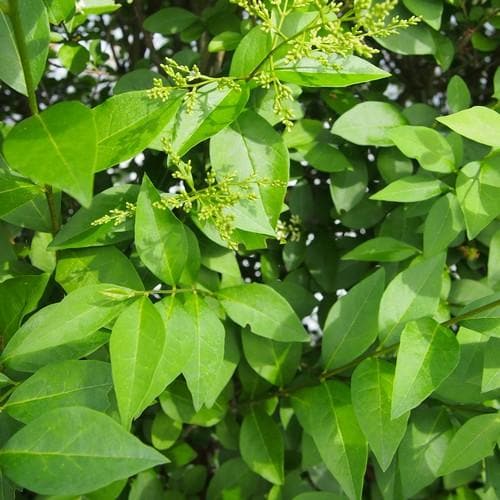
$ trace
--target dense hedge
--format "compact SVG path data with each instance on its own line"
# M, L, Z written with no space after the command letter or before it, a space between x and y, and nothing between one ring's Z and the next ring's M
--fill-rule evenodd
M499 0L345 0L124 1L102 0L0 0L0 279L0 498L90 499L261 499L281 500L446 498L495 500L500 497L500 145Z

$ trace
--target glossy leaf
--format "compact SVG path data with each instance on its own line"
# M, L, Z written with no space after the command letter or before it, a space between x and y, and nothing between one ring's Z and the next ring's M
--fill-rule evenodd
M390 130L389 135L393 142L404 155L410 158L415 158L425 170L442 173L447 173L452 172L455 168L455 158L451 147L443 136L433 129L427 127L417 126L404 126Z
M309 339L298 318L287 301L277 292L265 285L256 283L227 288L220 290L218 296L229 317L240 326L249 326L253 333L276 341L291 342L305 342Z
M252 470L274 484L283 484L284 480L284 444L282 435L278 426L271 417L267 415L263 409L259 407L253 407L245 417L242 423L240 434L240 446L241 456L248 466Z
M166 35L178 33L189 27L198 20L198 17L191 12L185 9L176 7L172 7L159 10L152 15L147 17L144 21L144 28L149 31Z
M250 187L250 192L256 196L257 200L242 200L227 212L234 216L236 227L248 231L252 231L269 235L274 235L277 221L282 209L288 178L289 163L288 152L281 137L268 123L256 113L251 111L246 111L229 127L223 130L213 137L210 143L210 156L214 170L219 180L230 175L235 175L235 181L244 181L255 176L255 181Z
M300 343L290 342L291 343L278 342L255 335L246 328L242 335L242 341L245 357L251 367L262 377L269 382L279 387L283 387L292 380L299 366L302 352L302 347Z
M41 191L39 187L27 181L22 178L11 175L7 171L0 170L0 217L8 213L39 195Z
M102 224L92 224L96 221L109 214L110 210L117 208L122 210L126 208L126 202L135 203L139 192L139 186L127 184L113 187L105 190L95 196L88 208L80 208L61 229L50 244L50 248L54 249L77 248L99 246L115 243L128 239L132 239L133 221L129 219L117 225L112 221Z
M449 193L434 202L426 218L424 226L424 255L428 257L444 251L460 234L465 228L464 220L456 195Z
M467 138L486 145L496 147L500 147L500 114L493 110L482 106L474 106L471 108L460 111L451 115L437 118L438 121L450 128L457 133Z
M18 2L16 7L19 18L21 36L25 39L28 64L33 86L37 86L40 81L45 70L49 47L49 21L46 9L42 0L34 0L29 3L23 2ZM0 10L0 44L2 48L0 52L0 79L15 90L23 94L28 95L27 87L22 65L20 53L16 44L14 31L10 17Z
M44 495L80 495L99 488L119 479L126 478L138 472L166 462L165 456L144 445L135 437L126 432L122 427L111 418L94 410L82 407L69 407L56 409L44 414L31 422L17 433L5 444L0 452L0 463L7 476L19 485Z
M380 332L379 337L384 344L390 344L397 340L404 324L409 321L432 315L438 307L442 281L442 273L445 257L442 253L430 258L421 260L400 273L390 282L383 294L380 305L379 324Z
M383 270L379 270L353 287L348 293L334 304L327 317L324 329L321 355L322 365L326 371L345 365L363 353L374 341L377 337L378 329L378 313L385 282L385 274Z
M194 109L187 111L185 102L180 108L167 126L167 129L171 135L171 146L181 157L197 144L217 133L235 120L241 112L248 99L248 89L244 85L235 89L225 87L219 89L216 83L210 83L198 89L198 96Z
M370 197L373 200L377 200L399 202L416 202L426 200L437 196L444 192L447 188L445 184L439 180L424 174L416 174L414 175L401 178L396 180Z
M1 356L1 360L6 366L19 371L32 372L48 363L62 360L79 358L93 351L107 340L108 335L98 329L106 325L118 315L127 305L130 298L130 290L107 284L99 284L80 288L69 294L60 302L45 307L29 318L13 336L5 348ZM110 289L116 290L115 295L109 296Z
M484 350L484 363L481 388L482 392L486 392L498 389L500 389L500 370L497 364L500 354L500 338L495 338L493 337L488 340Z
M345 254L341 259L346 260L372 261L379 262L397 262L408 258L418 253L418 249L406 243L390 237L377 237L362 243L352 250Z
M164 366L168 361L164 356L166 337L164 325L160 315L147 296L137 300L120 314L113 327L110 339L110 355L114 386L122 424L128 429L133 419L137 418L142 412L164 389L166 385L164 370Z
M468 238L472 239L490 223L500 212L500 203L497 195L500 184L500 175L498 169L498 165L481 164L478 162L471 162L464 166L460 171L456 180L456 192L458 200L464 216Z
M188 245L186 233L183 225L168 208L159 208L154 204L160 202L160 195L146 175L142 184L137 203L135 222L135 242L137 250L142 261L156 276L167 284L174 285L179 281L187 261L187 255Z
M432 483L440 474L439 469L453 434L453 430L447 414L447 410L443 407L425 407L418 409L412 413L407 432L398 450L398 461L403 493L406 498L412 497L423 488Z
M84 286L102 283L108 283L122 286L136 290L143 290L144 286L136 270L129 259L114 246L82 249L66 250L59 254L56 270L56 280L68 293L76 289Z
M48 411L63 407L80 406L91 408L100 411L105 411L109 405L108 394L111 390L112 384L110 364L100 361L88 360L71 360L47 365L43 367L16 388L3 408L12 416L24 423L28 423Z
M390 465L400 443L404 436L407 427L407 423L410 413L407 412L394 419L391 416L391 407L395 368L391 363L375 358L368 358L358 365L352 376L351 387L353 407L360 426L370 446L373 451L382 470L386 471Z
M295 413L301 425L306 432L311 435L324 463L342 487L346 495L351 499L361 499L362 488L368 453L367 445L361 430L358 425L351 402L350 392L348 387L337 381L330 381L314 387L300 390L293 395L292 402Z
M159 135L180 106L182 94L178 92L173 92L165 103L159 99L153 99L147 95L147 91L135 91L113 96L92 110L98 134L96 170L102 170L128 159L144 150Z
M0 309L0 334L4 342L8 341L20 326L23 319L26 315L35 310L46 288L49 278L49 274L41 274L39 275L33 275L17 276L0 283L0 299L2 306Z
M327 57L321 53L317 54L313 53L313 57L305 57L298 60L297 62L289 63L279 61L275 62L274 68L278 77L283 81L309 87L344 87L370 81L386 78L391 75L357 56L349 56L345 58L341 58L336 56ZM323 63L318 59L322 56L327 58L328 64Z
M468 467L481 460L487 456L491 455L500 435L500 417L497 413L481 415L471 418L461 426L453 437L448 448L442 464L440 468L440 473L445 474Z
M11 130L4 144L4 153L10 167L37 182L52 185L65 191L76 199L83 205L88 207L92 199L93 178L96 162L97 146L97 134L92 112L80 102L68 101L53 105L38 115L23 120Z
M193 344L192 353L183 369L183 374L193 398L194 409L198 411L211 395L212 376L220 368L224 358L224 346L225 332L224 327L217 316L201 297L195 294L190 294L186 300L184 306L186 310L191 317L194 325Z
M360 145L392 146L393 142L389 135L389 130L406 124L406 120L396 107L389 103L369 101L359 104L340 116L335 122L331 130L333 134L337 135L350 142Z
M407 324L402 332L395 373L391 414L393 418L399 417L418 405L430 395L453 371L458 364L460 348L455 336L451 330L440 325L430 318L424 318Z

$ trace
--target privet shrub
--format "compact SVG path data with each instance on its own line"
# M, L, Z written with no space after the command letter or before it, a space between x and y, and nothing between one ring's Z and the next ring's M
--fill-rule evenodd
M372 499L443 498L495 500L500 497L500 415L500 144L499 1L427 0L344 1L306 0L129 1L94 0L0 0L1 155L0 160L0 329L2 346L0 384L0 497L87 499Z

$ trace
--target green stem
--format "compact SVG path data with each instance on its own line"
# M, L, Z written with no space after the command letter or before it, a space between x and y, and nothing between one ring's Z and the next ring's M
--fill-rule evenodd
M34 81L29 62L29 56L26 42L23 30L19 7L20 0L8 0L9 6L9 13L13 28L16 45L18 50L26 86L29 107L32 114L35 116L39 113ZM45 189L45 193L49 209L53 234L57 233L59 229L59 218L52 187L46 184Z
M458 323L463 320L471 318L480 313L488 310L500 305L500 299L484 305L467 312L461 315L452 318L440 324L447 327Z

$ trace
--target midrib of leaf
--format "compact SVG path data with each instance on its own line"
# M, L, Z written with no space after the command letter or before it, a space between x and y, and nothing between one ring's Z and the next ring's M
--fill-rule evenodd
M253 410L251 413L251 417L253 420L259 436L259 438L269 460L278 477L281 477L280 470L278 470L273 460L272 459L267 442L258 423L255 412Z
M45 333L45 335L40 335L40 330L37 338L35 339L39 342L34 342L30 336L25 336L18 345L13 348L18 349L22 347L27 343L33 347L33 350L27 349L17 353L14 357L16 356L28 354L39 351L40 343L45 341L47 336L53 332L53 328L41 329L42 334ZM93 311L101 308L98 306L90 306L89 308L82 311L68 320L64 324L64 328L68 328L72 324L83 316L89 314L93 316ZM13 357L12 355L8 355L3 358L4 361ZM72 341L80 339L79 337L76 338L72 337L68 340ZM61 345L60 342L56 344L50 344L50 347ZM97 327L93 332L97 331L101 327ZM108 317L104 324L110 319Z
M135 357L133 358L134 362L130 369L130 376L129 378L132 382L132 390L126 391L126 395L128 396L126 400L127 418L125 422L127 429L129 426L131 421L136 413L131 411L132 401L133 395L136 389L135 384L135 380L137 368L137 362L141 335L140 334L142 319L143 308L144 301L140 301L138 314L137 318L137 322L134 329L134 342L133 346L134 352ZM138 406L136 404L136 412Z
M48 394L42 396L38 396L30 399L19 400L11 402L7 402L3 408L8 409L16 406L28 404L36 401L40 401L54 398L78 392L107 387L111 388L112 384L110 383L101 383L103 384L86 385L62 392L56 392Z
M403 323L407 322L408 320L405 321L405 318L409 310L417 299L421 296L420 293L427 285L430 279L434 273L428 271L427 275L421 283L421 284L417 289L413 295L412 299L406 308L398 321L388 330L386 335L384 341L381 342L381 346L383 346L387 340L391 337L393 332L397 327Z
M495 415L496 418L481 428L480 432L476 433L474 437L468 440L466 444L461 448L459 454L455 455L449 463L453 463L457 461L457 457L460 457L466 453L472 446L475 443L493 427L498 426L500 427L499 423L499 419L498 415ZM496 440L494 437L493 444Z
M11 24L7 16L2 12L0 12L0 16L4 17L4 22L7 28L7 32L11 43L11 45L14 49L16 57L16 61L18 64L18 73L21 74L21 82L23 83L25 92L27 87L23 69L22 67L21 58L12 28Z
M325 389L328 396L328 400L334 419L335 427L337 432L344 456L347 461L348 465L348 471L349 481L353 492L356 496L356 489L353 478L352 473L350 456L347 451L344 438L341 427L339 424L338 416L335 407L333 400L332 395L327 385L324 385Z
M342 337L337 347L331 354L328 359L325 369L329 369L334 358L337 353L344 344L352 329L354 324L356 323L361 314L364 307L371 299L372 294L375 287L372 287L371 291L366 295L360 306L356 311L351 320L348 327L344 330L345 334Z
M413 388L413 384L418 377L422 370L422 368L425 364L428 358L429 354L433 349L433 343L436 333L439 329L440 324L436 324L433 329L431 336L425 351L423 357L420 358L421 362L419 367L410 383L407 383L407 390L402 401L406 402L408 395ZM400 402L399 406L402 404Z
M43 119L38 114L33 117L38 120L46 134L55 151L57 155L60 159L63 165L77 186L79 186L79 181L75 174L72 170L70 165L67 162L65 158L59 148L57 144L54 140L49 130L46 126ZM94 157L93 167L95 167L95 159Z

